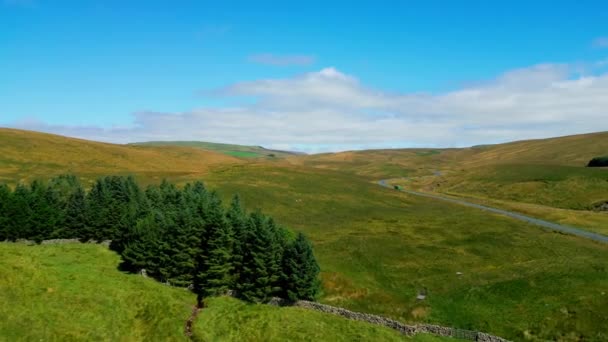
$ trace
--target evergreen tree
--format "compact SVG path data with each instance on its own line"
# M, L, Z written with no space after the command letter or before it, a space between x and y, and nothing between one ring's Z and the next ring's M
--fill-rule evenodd
M112 248L120 252L124 243L123 241L129 238L122 235L134 226L138 219L144 216L149 209L145 195L140 189L133 177L108 176L97 180L87 197L87 214L88 222L85 236L82 238L100 241L109 239L113 241Z
M125 245L132 239L131 232L136 225L138 220L146 216L150 212L151 207L145 192L143 192L133 177L122 177L114 180L114 191L112 194L114 210L117 214L111 223L116 227L111 237L112 241L111 248L119 253L123 250Z
M9 207L12 200L11 196L12 194L10 188L5 184L0 184L0 241L6 241L9 237Z
M313 300L319 292L320 284L318 279L319 267L314 256L312 246L303 234L298 233L296 239L287 245L283 256L282 285L282 296L293 301L300 299Z
M168 239L164 253L169 255L171 273L168 280L172 284L179 286L187 286L192 284L196 269L197 258L201 251L201 238L203 237L205 229L205 222L198 208L204 200L203 198L207 193L202 191L200 187L188 183L181 192L180 200L176 210L172 216L172 226L168 228Z
M68 223L66 222L68 213L68 207L73 199L74 194L79 191L82 196L82 213L76 213L73 207L71 215L82 215L84 218L84 199L85 193L78 179L73 175L60 175L50 180L47 186L47 199L55 215L55 228L50 238L75 238L80 236L82 227L77 234L69 231ZM72 216L70 224L75 223ZM81 223L84 227L84 222Z
M265 302L278 292L276 285L280 278L280 260L276 260L277 250L276 237L270 226L267 218L259 212L255 212L250 215L245 235L243 254L242 269L239 275L237 286L239 296L247 301L258 302Z
M6 231L7 239L12 241L23 238L29 238L34 234L31 230L32 222L31 223L32 211L30 208L30 190L26 185L20 184L15 189L15 190L10 198L12 199L9 203L6 209L8 213L7 220L7 229Z
M133 272L138 272L144 268L147 274L158 279L162 279L160 269L162 264L160 253L163 221L162 214L156 210L152 210L145 217L141 218L131 230L131 239L125 243L122 253L123 262L122 267Z
M232 260L233 268L233 281L236 283L243 268L245 235L247 227L247 218L246 213L242 207L239 195L235 195L232 200L230 207L226 214L227 221L232 230L234 236Z
M101 241L110 235L109 221L108 217L109 217L111 198L105 179L101 178L96 181L86 197L86 210L87 224L83 236L80 237L84 241L93 239L94 240Z
M68 199L65 210L64 228L60 236L63 238L80 238L85 234L86 224L87 223L86 196L82 187L77 187Z
M205 219L205 235L201 240L201 245L195 277L194 288L199 296L199 301L203 298L209 296L218 295L224 293L229 289L233 282L232 275L232 264L231 260L233 244L233 236L231 227L226 220L224 211L219 198L216 193L211 193L209 200L209 204Z
M32 239L37 241L57 237L103 240L113 239L112 245L123 257L123 267L131 271L145 269L150 276L173 285L184 286L192 284L199 298L225 293L229 289L236 288L242 299L261 303L278 294L293 299L313 299L319 290L318 276L319 270L309 241L301 234L291 241L287 230L277 225L273 219L258 212L248 215L242 207L238 196L234 197L228 210L224 209L217 193L207 191L201 182L189 183L181 190L165 180L158 186L150 186L143 192L133 177L110 176L98 179L87 195L75 176L63 175L53 178L48 184L38 181L32 182L30 186L18 185L12 193L6 185L0 185L0 240Z
M55 209L49 199L48 187L41 181L35 180L31 185L29 200L29 205L31 209L31 222L29 238L37 242L51 238L52 234L57 227L60 215Z

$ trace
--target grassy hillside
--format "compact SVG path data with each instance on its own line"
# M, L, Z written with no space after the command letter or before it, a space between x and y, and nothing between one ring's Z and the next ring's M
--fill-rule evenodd
M456 193L465 193L505 200L539 204L558 208L584 210L592 210L596 204L608 201L608 169L553 165L538 165L524 164L520 165L506 164L496 166L473 169L461 174L453 174L446 178L440 189Z
M551 165L584 166L594 157L605 155L608 151L608 132L593 133L543 139L520 141L505 144L491 145L475 148L476 151L473 157L467 160L462 160L460 165L467 166L475 166L497 164L530 164Z
M463 197L473 197L504 208L563 223L571 224L605 233L608 226L608 213L600 213L593 211L602 203L608 202L608 168L585 168L587 162L594 157L607 154L608 148L608 132L586 134L546 139L522 141L504 144L480 146L460 149L411 149L359 151L288 158L291 163L355 174L370 180L385 178L408 178L402 185L426 191L436 191Z
M46 177L67 172L76 173L84 177L94 178L100 175L126 173L135 173L152 178L158 178L167 175L180 175L205 172L215 165L240 162L236 158L213 152L190 148L178 147L148 147L119 145L102 143L28 131L0 128L0 182L8 182L23 181L39 177Z
M216 143L196 141L151 141L149 142L143 142L130 144L130 145L141 146L169 146L192 147L199 148L204 150L213 151L235 157L246 158L278 158L295 155L297 153L267 149L260 146L249 146L229 144Z
M381 314L408 322L431 322L463 328L486 331L518 340L527 334L546 339L566 338L568 334L593 338L605 337L602 327L608 320L608 295L601 295L608 284L605 261L608 256L608 247L577 238L545 231L537 227L473 209L406 195L376 186L354 175L312 168L257 165L241 165L213 171L206 177L207 183L227 193L240 192L246 207L258 206L281 222L310 235L321 266L324 289L323 302L346 307L359 311ZM428 297L423 302L416 299L417 293L427 290Z
M436 170L457 171L461 172L476 167L505 164L526 165L558 165L578 167L583 167L594 157L605 155L608 151L608 132L595 133L545 139L521 141L503 144L479 146L475 147L455 149L407 149L355 151L330 154L291 157L290 161L297 165L304 165L353 173L375 179L384 178L391 178L429 174Z
M123 274L117 270L119 259L118 255L99 245L71 244L61 245L29 246L21 244L0 243L0 303L0 335L8 341L75 340L120 340L143 341L153 340L186 341L183 331L185 322L196 300L194 295L185 290L167 287L152 280L137 276Z
M22 244L0 243L0 302L0 336L8 341L35 340L65 341L70 340L143 341L188 341L184 334L184 326L196 301L195 295L183 289L169 287L137 275L128 275L117 270L119 259L118 255L99 245L76 244L29 246ZM422 335L409 339L390 329L296 308L277 308L272 306L247 304L233 298L214 298L207 301L207 306L198 316L193 329L194 337L201 341L283 341L287 340L328 341L377 340L388 341L443 341L448 339Z
M354 174L373 180L385 178L408 177L429 174L434 170L441 169L444 165L456 163L459 150L445 149L396 149L394 150L377 150L355 151L289 157L288 161L293 164Z
M430 322L462 328L485 331L518 340L528 336L544 339L606 339L604 326L608 325L608 273L606 267L608 247L577 238L544 231L537 227L469 208L407 195L379 187L369 181L382 176L409 172L413 175L432 174L432 170L448 170L443 177L430 176L430 186L438 179L446 183L448 177L463 175L473 169L460 167L461 157L478 153L476 149L459 150L431 150L374 151L305 157L289 157L291 163L241 162L223 161L206 168L204 172L175 172L171 167L155 170L154 177L165 177L178 182L203 177L206 183L226 196L239 192L247 208L259 207L292 229L305 232L312 240L321 266L324 290L321 301L360 311L385 315L406 322ZM19 155L31 167L4 174L13 181L32 176L29 170L38 170L38 156ZM65 149L57 142L54 153L64 155L63 166L80 161L68 159L72 147ZM141 181L151 180L151 172L132 169ZM75 173L86 178L91 174L85 163ZM105 163L121 165L122 160L109 154ZM419 301L415 298L419 292L427 292L426 300ZM27 143L45 145L40 141L30 138ZM158 151L151 147L129 147L136 149ZM195 154L192 148L183 150Z
M232 341L236 342L255 341L354 341L403 341L426 342L447 341L458 342L454 339L421 334L409 338L389 329L361 322L346 320L339 317L295 307L287 307L277 308L266 305L248 304L231 298L221 297L208 299L205 304L209 306L199 314L194 329L195 338L204 341Z

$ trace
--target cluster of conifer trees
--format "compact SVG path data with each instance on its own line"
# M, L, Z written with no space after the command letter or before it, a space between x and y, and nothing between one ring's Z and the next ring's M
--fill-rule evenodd
M28 185L21 184L12 189L5 185L0 185L0 241L7 240L28 239L38 241L61 238L78 238L82 240L112 240L111 247L122 255L124 268L134 272L144 269L148 275L175 286L192 286L200 298L224 293L229 289L236 290L237 295L248 301L263 302L274 296L292 299L313 299L319 290L318 274L319 270L310 242L301 234L294 236L287 230L277 225L274 220L258 211L247 213L242 207L238 196L234 197L229 207L225 208L216 192L207 190L201 182L188 183L182 189L164 180L160 185L152 185L143 190L132 177L110 176L98 179L87 193L75 175L62 175L45 182L35 181Z
M605 156L601 157L596 157L589 161L590 162L586 165L589 167L608 167L608 156Z

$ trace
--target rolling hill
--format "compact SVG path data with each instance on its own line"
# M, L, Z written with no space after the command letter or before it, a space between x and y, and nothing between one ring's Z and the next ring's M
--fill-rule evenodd
M152 179L169 175L203 174L215 166L242 162L238 159L219 153L193 148L174 146L161 147L121 145L96 142L30 131L0 128L0 181L12 183L40 177L46 177L63 173L76 173L89 180L100 175L133 173Z
M464 197L479 202L557 222L572 225L602 233L608 233L608 215L597 210L605 207L604 203L608 203L608 170L604 168L586 168L588 161L595 157L608 154L608 131L553 138L519 141L509 143L454 149L404 149L355 151L332 154L324 154L287 158L293 164L351 173L373 181L380 179L394 179L402 186L424 191L439 192L459 197Z
M460 171L478 167L513 164L552 165L583 167L594 157L601 156L608 153L608 132L594 133L542 139L519 141L502 144L477 146L466 148L428 149L398 149L354 151L290 157L290 162L299 165L305 165L353 173L373 179L384 178L393 178L406 176L431 174L435 170L447 170Z
M252 162L187 147L152 147L103 144L28 132L2 130L0 141L9 141L10 145L0 147L0 176L13 183L25 178L48 176L72 165L71 171L85 179L101 174L132 173L140 180L151 181L165 177L178 183L202 178L211 189L218 189L225 199L239 192L246 207L261 209L292 230L304 232L312 241L322 270L323 294L319 301L357 311L382 315L405 322L426 322L486 332L516 340L525 338L547 340L601 340L607 338L604 327L608 322L608 297L603 293L608 285L605 261L608 257L608 247L575 237L558 234L500 216L446 203L411 196L379 187L370 181L389 176L432 175L428 183L443 182L437 190L442 192L450 177L468 177L478 170L489 177L486 182L499 182L506 178L512 185L517 179L485 173L486 167L500 167L513 165L485 154L488 165L461 166L475 155L502 146L447 150L416 149L354 152L307 156L291 156L280 162L257 159ZM211 320L220 329L228 329L218 319L240 305L219 300L222 309L208 311ZM238 316L245 333L257 329L259 323ZM534 162L537 151L522 159L532 167L549 167ZM542 148L555 151L568 148L558 140ZM93 152L99 155L99 163L92 158L80 160L81 155ZM596 152L595 147L585 150L581 144L579 148L584 158ZM31 295L38 301L44 299L44 290ZM433 170L447 170L444 176L432 176ZM130 159L132 155L147 167L141 167ZM578 158L568 157L563 163L576 163ZM417 296L423 290L427 295L425 300L418 300ZM147 159L154 155L160 163Z
M36 340L64 341L69 340L144 341L189 341L184 332L185 323L196 301L195 294L180 288L169 287L141 276L124 274L118 270L119 256L101 245L83 244L71 244L30 246L18 243L0 243L0 266L3 271L0 276L0 339L9 341ZM384 341L443 341L448 339L421 335L409 339L390 329L297 308L279 308L258 304L248 304L232 298L214 298L194 321L192 341L280 341L298 339L313 339L317 341L343 341L380 339Z
M250 146L229 144L194 141L151 141L149 142L132 143L128 145L141 146L171 146L192 147L224 154L235 157L246 158L278 158L296 155L301 155L302 153L275 150L269 149L259 146Z

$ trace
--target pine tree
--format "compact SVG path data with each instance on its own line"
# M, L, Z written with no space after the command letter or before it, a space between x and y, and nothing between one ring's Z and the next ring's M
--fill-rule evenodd
M0 240L26 238L38 241L53 237L62 237L103 240L112 239L113 245L123 258L123 267L132 271L146 269L148 274L159 280L180 286L192 285L199 298L225 293L229 289L236 288L242 299L261 303L278 294L294 299L313 299L319 290L318 276L319 268L313 255L311 243L301 234L292 242L287 231L275 223L273 219L258 212L247 215L237 195L233 198L229 210L225 211L217 193L207 191L201 182L189 183L181 190L167 181L142 191L133 177L110 176L98 179L87 195L75 176L63 175L52 179L48 184L35 180L30 186L18 185L12 193L6 185L0 185Z
M7 210L8 214L7 234L7 239L14 241L17 239L28 238L34 234L31 230L32 222L31 224L32 212L30 205L30 190L26 185L18 184L13 193Z
M160 256L161 238L163 235L163 223L162 214L156 210L152 210L148 215L138 220L135 226L130 229L131 239L125 244L121 254L123 261L122 268L135 272L145 269L148 275L160 279L161 277L161 261L162 257Z
M205 229L205 222L200 212L197 208L201 204L206 193L199 187L188 183L182 190L179 205L173 215L173 226L168 228L170 232L167 236L170 237L167 242L165 253L170 255L171 265L170 264L171 272L168 281L172 284L179 286L190 286L193 282L193 278L196 272L197 258L201 252L201 242Z
M48 187L41 181L35 180L31 185L30 189L29 203L32 213L31 219L30 234L29 238L37 242L51 238L54 231L58 228L57 224L60 219L60 213L57 212L49 199L49 194Z
M0 184L0 241L6 241L9 237L9 207L12 200L12 194L10 188L5 184Z
M245 236L243 254L242 270L239 276L237 284L238 293L240 297L248 301L255 302L265 302L278 292L276 285L280 279L280 260L277 260L277 248L278 250L276 235L272 230L268 220L264 215L259 212L254 212L250 216Z
M134 226L139 218L143 217L148 210L146 197L132 177L108 176L97 180L87 197L87 213L88 221L85 239L93 239L98 241L109 240L113 240L113 249L120 251L123 244L122 240L127 238L122 235L130 228Z
M314 300L319 291L320 285L318 278L319 271L319 267L314 256L312 246L303 234L298 233L296 239L287 245L283 256L282 295L290 300L294 301L299 299L310 300Z
M219 197L216 193L211 193L209 200L209 204L205 219L205 235L201 240L201 245L195 277L194 289L199 296L199 302L203 297L218 295L225 293L233 283L232 274L232 261L233 235L230 226L226 220L224 211L221 204Z
M87 224L84 233L81 237L82 240L93 240L102 241L108 238L110 234L109 219L108 219L111 208L110 206L111 198L105 178L101 178L96 181L86 197L86 210Z
M232 261L233 265L233 280L234 282L238 281L239 275L243 268L245 235L247 227L247 218L246 213L242 207L239 195L235 195L232 200L230 207L226 214L227 221L233 232L234 237Z
M281 295L282 291L281 285L282 277L282 261L284 252L289 240L290 236L289 232L276 224L273 218L268 216L266 218L268 230L270 233L271 241L267 249L269 264L273 275L275 275L272 279L271 286L272 290L270 295L274 296Z
M86 196L82 187L77 187L68 199L65 210L64 229L62 232L61 237L66 238L81 238L85 232L87 220L86 212Z
M83 202L82 215L84 215L84 191L78 179L73 175L61 175L51 179L47 186L47 199L55 215L55 228L50 238L75 238L79 236L68 230L67 224L68 206L72 198L76 192L80 191L83 198Z
M131 175L126 178L122 177L115 180L112 205L115 206L113 210L118 213L112 223L116 227L111 237L112 241L110 247L119 253L123 250L125 245L132 239L131 232L136 225L138 220L144 217L150 212L151 208L150 204L145 192L143 192L135 180Z

